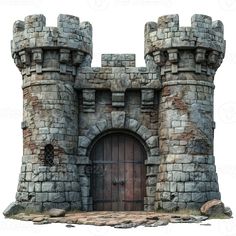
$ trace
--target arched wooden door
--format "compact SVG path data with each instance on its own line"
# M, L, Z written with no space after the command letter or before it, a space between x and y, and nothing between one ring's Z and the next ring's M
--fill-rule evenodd
M133 136L121 133L112 133L101 138L94 146L91 152L92 168L91 189L93 200L93 209L100 211L106 210L117 211L136 211L144 209L145 186L146 174L145 166L144 162L146 158L146 153L141 143L135 138Z

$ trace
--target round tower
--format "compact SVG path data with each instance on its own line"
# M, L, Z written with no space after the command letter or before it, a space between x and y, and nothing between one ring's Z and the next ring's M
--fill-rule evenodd
M198 208L207 201L213 199L220 199L220 195L214 159L213 146L213 141L215 124L213 114L214 74L224 58L225 48L225 42L223 36L223 25L221 21L212 21L211 17L203 15L193 15L191 19L191 27L179 27L179 19L178 15L167 15L159 18L157 23L153 22L147 23L145 27L145 56L152 57L154 62L160 67L162 88L160 94L159 117L159 128L160 164L157 175L156 198L156 209L162 208L168 210L187 208Z
M59 15L57 25L57 27L46 27L46 18L42 15L32 15L26 17L24 21L16 21L14 25L14 36L11 44L13 58L22 75L23 83L23 120L22 124L23 134L23 154L22 165L18 188L16 196L16 201L27 210L39 211L49 209L53 207L69 209L79 209L81 205L80 186L76 163L78 158L77 148L78 144L78 96L73 87L78 67L85 65L89 66L92 58L92 28L89 22L80 22L79 18L68 15Z

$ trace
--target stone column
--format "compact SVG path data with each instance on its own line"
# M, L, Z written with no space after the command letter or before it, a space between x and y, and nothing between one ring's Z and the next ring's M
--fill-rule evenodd
M73 87L77 69L87 58L92 56L92 29L90 24L86 22L80 23L79 18L67 15L59 15L57 27L45 27L46 21L44 15L34 15L26 17L24 22L20 21L15 22L14 27L14 36L12 42L12 55L22 75L23 83L23 120L22 124L23 134L23 152L22 165L16 197L16 202L29 211L38 211L47 210L54 207L67 209L80 209L81 205L79 175L77 170L78 148L78 97L76 92Z
M191 27L179 27L179 20L178 15L167 15L159 18L157 24L153 22L147 23L145 36L146 48L145 54L152 57L155 63L160 67L161 75L162 88L160 96L159 117L159 142L161 158L161 162L157 176L156 197L156 209L173 210L187 208L198 208L207 201L213 199L220 199L220 195L214 159L213 148L214 127L213 108L214 76L217 69L220 65L224 56L225 48L225 42L223 38L223 24L219 21L212 22L210 16L200 15L194 15L191 20Z

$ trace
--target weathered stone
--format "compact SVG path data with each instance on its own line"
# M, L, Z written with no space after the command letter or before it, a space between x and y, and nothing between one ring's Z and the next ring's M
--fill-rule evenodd
M225 207L224 210L224 214L230 217L234 216L233 215L232 211L230 207Z
M114 110L111 114L112 118L112 127L115 128L124 128L125 120L125 112L115 111Z
M42 183L42 191L45 192L49 192L54 191L55 183L53 182L46 182Z
M140 125L137 120L133 119L129 119L128 121L128 125L127 125L129 129L135 132L136 132Z
M61 209L57 209L53 208L54 209L50 209L49 214L50 217L64 217L65 215L65 210Z
M61 192L55 193L57 192L50 192L48 195L48 199L49 201L54 203L65 202L65 193Z
M192 201L192 197L191 193L179 193L179 201L182 202L188 202Z
M36 202L46 202L48 199L48 193L36 193L36 200L35 198Z
M45 220L45 217L41 216L42 217L37 217L32 220L34 222L41 222Z
M224 214L225 210L223 202L219 200L215 199L207 202L203 205L202 206L200 210L201 210L201 214L208 216L215 216Z
M23 157L16 197L16 201L23 204L26 210L37 209L37 211L58 208L88 210L96 209L96 202L91 200L97 195L93 188L101 181L105 183L113 176L115 185L124 184L128 181L140 183L146 189L145 198L141 192L136 192L134 198L146 200L142 208L149 211L161 208L171 211L180 208L196 208L204 202L214 198L220 198L219 188L213 154L213 141L215 124L213 118L213 104L214 76L225 55L225 42L223 36L223 24L218 21L212 22L210 17L202 15L194 15L191 20L191 27L179 27L179 15L170 15L159 17L158 23L150 22L145 25L145 39L144 56L147 67L135 67L135 54L102 54L102 67L91 67L93 46L92 35L92 27L89 22L80 22L79 18L68 15L59 15L57 27L46 27L46 18L42 15L32 15L14 24L12 45L12 56L22 75L23 100L24 108L22 127L23 131ZM118 179L116 175L125 164L125 175ZM106 183L100 191L113 191ZM121 222L117 224L126 227L135 222ZM148 222L158 226L158 222ZM109 224L115 225L112 219ZM133 173L143 169L140 173ZM103 225L105 221L97 223ZM132 164L133 168L127 168Z
M90 142L90 138L89 140L86 136L80 136L79 139L79 147L83 147L87 148L91 141Z
M3 214L5 217L9 217L13 215L15 215L19 213L24 211L25 210L24 207L22 207L19 203L15 202L12 203L4 210Z
M169 212L176 211L178 207L177 208L177 203L175 202L163 202L163 206L162 206L164 210L168 211Z

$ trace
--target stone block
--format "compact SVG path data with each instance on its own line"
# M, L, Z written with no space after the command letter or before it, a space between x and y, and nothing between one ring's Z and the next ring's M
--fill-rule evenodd
M63 192L51 192L49 193L48 194L48 201L55 203L61 203L66 201L65 197L65 193Z
M213 192L207 192L207 199L210 200L215 199L219 199L220 201L221 197L221 194L219 192L215 192L211 191Z
M199 210L202 205L202 203L194 202L187 202L186 204L186 208L188 209L192 209L195 210L193 209Z
M177 183L175 182L170 182L170 192L176 192L177 190Z
M158 146L158 136L152 136L148 139L147 140L146 142L150 148L153 148Z
M65 191L68 192L72 190L71 183L72 182L65 182L64 185Z
M123 92L112 92L112 106L115 107L124 107L125 103L125 93Z
M73 202L78 202L80 200L80 196L79 192L67 192L66 195L66 201Z
M164 192L164 184L162 181L161 183L157 183L156 186L156 191L162 192L163 190Z
M156 189L155 185L154 187L149 187L151 186L147 187L146 188L146 193L148 197L152 197L153 196L154 198L156 190Z
M131 130L135 132L137 131L140 126L139 122L137 120L133 119L127 119L127 123L126 127Z
M43 182L42 185L42 192L53 192L53 191L55 187L55 182Z
M54 182L54 185L52 190L50 191L63 192L65 191L64 182Z
M171 197L170 192L162 192L161 195L161 200L164 201L170 201L171 199Z
M154 185L155 187L157 180L157 178L155 177L148 177L146 181L146 185L149 186L150 186Z
M152 89L142 89L141 92L141 105L143 109L150 108L152 108L154 104L154 90Z
M168 172L173 171L173 168L174 164L168 164L166 165L167 169Z
M192 201L195 202L203 203L207 201L207 197L205 192L200 192L202 193L192 193Z
M32 179L32 172L26 172L26 176L25 177L26 181L31 181Z
M182 164L173 164L173 170L178 171L182 171Z
M50 208L49 215L51 217L64 217L66 212L64 211L66 210L53 208L51 210Z
M123 111L113 111L111 112L112 122L112 127L115 128L124 128L125 122L125 112Z
M101 132L105 130L108 126L107 121L104 119L100 120L96 123L96 125Z
M190 163L188 164L183 164L183 171L190 172L194 171L195 169L195 164Z
M159 148L151 148L150 150L150 154L153 156L157 156L161 153L159 153Z
M178 206L176 202L163 202L162 204L162 208L167 211L172 212L177 210L177 206Z
M194 182L186 182L185 185L185 191L188 192L195 192L196 190L196 183Z
M100 134L100 132L98 128L96 127L98 126L93 125L95 126L91 126L86 133L86 135L85 136L90 139L92 140L93 139L99 134ZM86 154L82 154L80 155L84 155Z
M90 139L85 136L79 136L79 142L78 143L79 147L87 148L91 141Z
M29 182L28 189L29 192L34 192L35 190L35 183L33 182Z
M192 194L190 193L179 193L179 202L188 202L192 201Z
M166 191L170 191L170 183L169 182L165 182L163 185L163 190Z
M186 209L187 204L184 202L178 202L177 205L179 210L184 209Z
M41 183L40 182L36 182L35 184L34 182L34 186L35 192L41 192Z
M48 193L42 193L38 192L40 193L36 193L36 202L46 202L48 199Z
M78 191L80 190L80 186L79 182L71 182L72 190L73 191L79 192Z
M138 130L137 133L145 140L146 140L152 136L152 134L150 130L145 127L146 126L141 125Z
M144 204L147 205L153 205L155 201L155 197L144 197Z
M185 187L184 183L179 182L175 184L177 185L176 188L177 190L175 191L180 192L184 192L185 188Z

